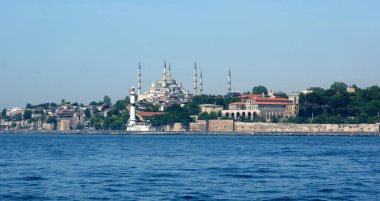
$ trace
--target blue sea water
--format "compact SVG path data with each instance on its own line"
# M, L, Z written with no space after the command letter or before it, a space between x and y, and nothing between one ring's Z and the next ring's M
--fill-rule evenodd
M2 134L0 138L0 200L380 200L380 137L306 137L222 136L146 135L101 135L25 134Z

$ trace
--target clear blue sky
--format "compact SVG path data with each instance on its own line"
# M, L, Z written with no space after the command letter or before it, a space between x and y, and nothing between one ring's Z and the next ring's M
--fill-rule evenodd
M233 75L233 90L246 91L259 84L264 85L273 90L289 92L303 89L310 86L328 87L333 81L343 81L349 84L355 83L361 87L380 84L380 1L351 0L264 0L260 1L222 0L175 0L169 1L141 0L130 1L120 0L74 0L56 1L52 0L38 1L0 0L0 73L1 79L0 108L15 106L23 106L27 103L58 102L63 98L71 102L88 103L92 100L100 100L105 95L109 95L113 100L120 99L126 96L131 85L136 85L137 64L141 61L143 77L143 86L144 92L152 82L160 77L164 60L171 64L174 77L183 82L186 88L192 88L192 73L195 60L203 70L204 80L204 92L214 94L225 94L227 87L227 74L230 67Z

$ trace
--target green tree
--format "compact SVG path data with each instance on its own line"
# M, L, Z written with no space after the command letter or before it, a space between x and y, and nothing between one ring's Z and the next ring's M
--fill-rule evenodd
M165 112L167 112L167 114L154 116L148 119L152 124L153 126L170 125L174 124L175 123L181 123L185 126L188 126L189 124L192 120L190 116L190 115L186 109L177 104L174 104L170 106L166 108L165 107Z
M114 106L115 109L119 111L122 111L126 110L127 106L127 102L124 100L120 100L116 101L116 102Z
M218 113L212 112L209 114L205 112L201 112L203 113L199 114L198 119L201 120L206 120L217 119L218 115L216 114Z
M15 128L17 125L14 121L13 123L12 121L11 128Z
M78 124L76 128L76 130L80 130L84 129L84 126L82 124Z
M265 93L263 94L268 95L268 91L266 87L261 85L253 87L252 92L252 94L260 94Z
M343 82L335 82L331 85L330 89L337 91L335 92L339 92L343 93L341 92L346 92L348 85Z
M103 103L108 105L111 106L112 105L111 98L109 96L105 95L103 98Z
M84 112L85 114L86 119L87 118L91 118L91 110L87 108Z
M190 102L183 107L188 111L188 113L191 115L198 115L200 113L200 109L199 105L194 102L190 101L192 102Z
M98 106L100 104L96 103L98 102L92 101L88 104L91 106Z
M25 110L23 116L24 119L27 120L31 119L32 115L32 111L28 110Z
M46 121L47 121L47 123L57 124L57 119L53 117L49 116Z
M3 109L2 112L2 117L5 118L6 116L6 109Z
M278 123L279 122L279 118L276 116L272 116L271 121L273 123Z

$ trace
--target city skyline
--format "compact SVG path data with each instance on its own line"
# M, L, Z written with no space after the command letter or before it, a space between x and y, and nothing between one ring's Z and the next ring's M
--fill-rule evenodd
M380 85L379 79L380 27L378 20L380 16L376 9L380 3L376 1L322 1L310 3L296 1L292 2L223 1L161 2L147 1L129 2L111 1L106 3L101 1L30 2L26 1L0 1L0 25L4 28L0 34L0 67L1 81L3 88L0 100L0 107L24 106L28 103L58 102L62 99L86 104L94 100L101 100L105 94L116 100L121 99L128 95L128 89L132 86L137 87L137 68L141 61L142 85L142 92L146 91L152 83L160 77L165 59L170 64L173 76L183 82L185 88L192 93L193 85L193 65L197 61L198 75L202 70L203 94L226 94L228 85L228 72L231 68L233 91L249 91L254 86L263 85L273 90L286 92L299 91L312 86L329 87L335 80L364 87L372 85Z

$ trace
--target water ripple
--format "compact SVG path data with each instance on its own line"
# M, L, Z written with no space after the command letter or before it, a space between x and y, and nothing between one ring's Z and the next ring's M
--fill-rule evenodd
M380 137L296 137L232 136L148 136L104 135L12 135L0 135L0 200L206 200L353 200L380 200Z

